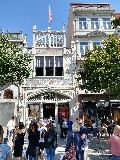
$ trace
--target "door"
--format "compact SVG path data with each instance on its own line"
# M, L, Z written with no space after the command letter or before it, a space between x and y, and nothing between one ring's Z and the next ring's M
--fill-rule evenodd
M48 118L52 117L53 120L55 120L55 103L44 103L43 106L43 118Z

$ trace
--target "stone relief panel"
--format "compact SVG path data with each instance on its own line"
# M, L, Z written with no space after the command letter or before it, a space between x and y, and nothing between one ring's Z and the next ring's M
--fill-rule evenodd
M38 87L40 86L50 88L48 87L53 86L57 88L57 87L61 87L61 88L66 85L67 86L71 85L72 83L72 79L71 78L68 78L64 79L27 79L25 84L23 84L24 86L35 87L35 86Z
M58 49L36 49L36 55L43 55L41 56L48 55L53 55L62 56L63 54L62 50Z

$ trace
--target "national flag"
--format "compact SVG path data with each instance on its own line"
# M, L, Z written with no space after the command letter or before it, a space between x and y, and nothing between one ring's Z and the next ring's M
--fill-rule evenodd
M49 7L49 23L52 22L52 17L53 19L52 15L52 12L50 8L50 4Z

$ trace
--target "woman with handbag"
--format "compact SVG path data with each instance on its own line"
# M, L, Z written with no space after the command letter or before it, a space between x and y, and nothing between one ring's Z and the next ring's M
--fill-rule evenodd
M70 133L68 136L67 140L66 149L65 148L66 153L63 159L66 160L82 160L82 149L81 151L82 141L81 136L79 132L80 131L80 127L79 124L75 123L77 124L74 124L73 128L71 129L73 129L73 133Z

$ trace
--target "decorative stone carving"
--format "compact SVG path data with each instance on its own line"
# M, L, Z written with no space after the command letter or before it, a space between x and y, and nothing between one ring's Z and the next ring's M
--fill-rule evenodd
M62 50L58 49L37 49L36 47L36 55L44 55L42 56L47 55L56 55L59 56L57 55L62 56L63 55Z
M71 85L72 84L72 80L71 77L67 77L69 78L61 79L28 79L26 80L26 84L24 86L34 87L37 86L35 87L43 86L41 87L45 86L44 87L46 86L48 89L49 86L53 86L57 88L58 85L60 87L61 85L61 87L65 85Z

